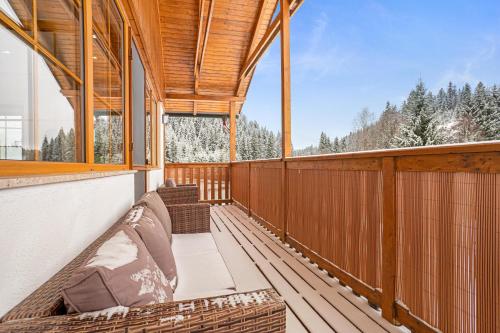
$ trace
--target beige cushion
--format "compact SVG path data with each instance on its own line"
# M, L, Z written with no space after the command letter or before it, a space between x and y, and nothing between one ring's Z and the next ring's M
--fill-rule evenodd
M81 266L77 268L62 290L63 297L69 313L95 311L117 306L135 307L148 304L161 303L172 300L172 291L167 279L150 254L137 234L130 226L122 225L91 255L84 262Z
M165 187L175 187L177 186L175 180L171 178L168 178L165 183Z
M174 245L172 248L176 261L178 281L174 296L174 300L181 300L234 293L236 289L235 284L229 271L225 263L216 246L211 233L200 233L198 234L192 234L188 236L174 235L175 239Z
M172 223L167 209L165 205L160 197L157 192L153 191L144 194L136 204L136 205L140 205L145 206L151 209L158 218L162 224L166 232L170 242L172 243Z
M123 222L131 226L138 233L152 257L168 279L172 288L175 289L177 278L176 267L169 239L161 223L150 208L143 206L136 206L129 211L123 220Z
M178 255L187 255L185 254L194 255L213 251L217 252L218 250L217 246L211 233L194 233L190 234L173 234L172 237L173 240L172 245L172 251Z

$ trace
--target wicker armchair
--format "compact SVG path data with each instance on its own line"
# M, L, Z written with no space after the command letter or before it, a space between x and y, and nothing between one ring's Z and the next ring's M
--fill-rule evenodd
M113 308L106 311L70 315L66 314L61 290L75 269L98 247L108 238L120 222L117 222L78 256L24 300L11 310L1 319L0 332L83 332L92 331L106 332L110 331L145 332L190 332L194 331L227 332L285 332L286 310L284 300L272 289L257 290L250 292L158 304L133 308ZM172 220L173 233L189 233L210 232L210 208L208 204L190 204L188 205L174 205L168 207Z
M172 233L176 234L199 233L210 232L210 205L202 203L200 204L188 204L172 205L166 206L172 221Z
M169 187L163 186L159 187L157 191L162 199L166 206L180 204L187 204L198 203L199 199L199 191L198 187L194 184L186 184L182 185L178 185L175 187Z

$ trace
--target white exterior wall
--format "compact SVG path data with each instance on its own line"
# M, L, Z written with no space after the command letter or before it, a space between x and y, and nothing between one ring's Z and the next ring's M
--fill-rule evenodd
M100 235L131 207L134 197L134 174L123 175L69 182L0 190L0 316L4 315L10 309L22 300L80 253L83 249Z

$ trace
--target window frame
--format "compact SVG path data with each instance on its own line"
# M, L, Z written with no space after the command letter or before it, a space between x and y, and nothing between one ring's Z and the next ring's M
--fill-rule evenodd
M145 93L145 98L149 97L149 110L145 109L145 140L147 144L147 114L150 113L151 121L151 129L150 140L151 160L147 160L147 153L146 156L146 167L153 169L159 168L158 161L158 134L159 130L158 125L158 100L154 92L153 86L148 78L146 78ZM145 102L145 107L147 104ZM146 150L147 145L145 145Z
M131 153L130 148L130 132L129 77L130 25L120 0L111 0L116 6L123 23L123 95L124 101L123 105L124 113L124 155L123 164L100 164L94 163L94 128L93 120L94 114L93 61L93 39L92 0L83 0L81 4L82 18L81 23L82 27L81 48L80 52L82 67L80 71L80 77L70 70L38 41L37 0L32 0L33 8L33 21L31 27L32 37L29 31L25 31L4 12L0 10L0 24L8 29L36 52L45 57L65 73L70 76L80 85L83 97L81 108L83 115L80 127L83 145L85 162L65 162L18 160L0 160L0 176L12 176L35 175L62 173L74 173L94 171L121 171L130 170ZM39 148L39 142L35 148Z

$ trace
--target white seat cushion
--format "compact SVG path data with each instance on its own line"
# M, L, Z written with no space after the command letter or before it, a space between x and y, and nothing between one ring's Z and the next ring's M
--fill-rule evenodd
M218 252L218 249L211 233L195 233L191 234L172 234L172 250L175 258L186 255L195 255L210 252Z
M218 250L214 240L210 233L201 233L199 234L173 234L174 238L172 248L176 262L178 282L174 294L174 300L184 300L188 299L222 295L234 293L236 289L235 284L229 271L223 259Z

